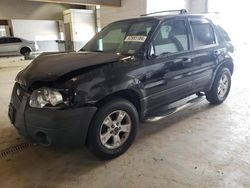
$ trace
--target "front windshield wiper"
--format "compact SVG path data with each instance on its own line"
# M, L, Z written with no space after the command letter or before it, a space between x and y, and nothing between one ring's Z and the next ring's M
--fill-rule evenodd
M103 52L105 51L99 50L90 50L88 51L95 52Z
M171 52L164 52L159 55L159 56L171 54Z
M102 53L104 51L100 50L90 50L82 49L79 51L83 51L96 52L101 52Z

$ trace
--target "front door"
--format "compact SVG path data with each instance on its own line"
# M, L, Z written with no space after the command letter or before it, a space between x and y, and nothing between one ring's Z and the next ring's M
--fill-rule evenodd
M162 24L152 43L149 56L149 59L146 63L146 80L145 87L147 98L147 104L149 109L157 107L161 105L173 102L188 95L192 92L192 74L193 70L192 63L192 53L189 51L190 47L189 42L188 29L186 26L187 20L175 19L173 20L169 20Z

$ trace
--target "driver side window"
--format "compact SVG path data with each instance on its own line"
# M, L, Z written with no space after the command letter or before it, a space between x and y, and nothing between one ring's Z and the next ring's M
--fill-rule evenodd
M170 53L174 53L184 51L189 49L188 42L187 30L185 24L185 22L181 20L177 20L173 21L169 21L163 24L162 25L159 32L154 39L151 51L151 55L157 56Z

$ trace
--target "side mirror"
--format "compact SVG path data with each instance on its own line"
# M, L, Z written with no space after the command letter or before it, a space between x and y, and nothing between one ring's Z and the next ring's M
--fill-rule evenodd
M156 58L155 51L153 44L150 44L148 55L150 58Z

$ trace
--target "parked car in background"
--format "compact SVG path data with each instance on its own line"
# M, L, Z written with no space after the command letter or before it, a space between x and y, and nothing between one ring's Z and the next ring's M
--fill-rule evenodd
M38 46L34 43L36 42L29 41L21 38L13 37L0 37L0 56L7 55L19 55L17 54L25 55L29 55L30 53L38 50Z

